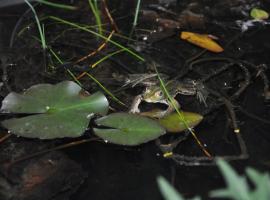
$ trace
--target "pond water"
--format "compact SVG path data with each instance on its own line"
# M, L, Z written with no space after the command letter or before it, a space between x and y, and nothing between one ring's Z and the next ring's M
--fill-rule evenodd
M184 110L202 114L205 118L195 129L197 136L213 156L225 156L241 174L248 165L262 171L269 171L270 163L269 157L270 147L270 111L269 107L270 93L268 84L270 59L269 20L252 22L248 12L256 6L270 12L270 3L252 0L240 1L181 1L173 0L167 1L147 0L141 4L137 26L131 31L136 5L135 1L112 0L114 1L100 1L103 34L107 37L114 31L111 39L129 48L146 60L144 62L126 52L119 52L92 68L88 68L102 58L119 50L118 47L69 24L63 24L47 16L53 16L79 24L96 25L96 21L86 1L71 2L79 8L72 11L36 5L36 11L44 24L47 45L52 50L42 51L39 39L39 35L33 15L25 5L6 8L2 8L0 16L0 30L1 74L3 85L0 92L2 100L10 91L19 92L37 83L55 83L65 80L73 80L71 73L76 77L85 71L89 72L120 99L129 106L136 95L141 94L144 90L143 86L129 87L119 90L125 83L125 78L132 74L147 74L155 72L151 63L155 63L159 72L166 75L169 79L202 81L207 90L204 103L200 102L196 96L177 95L176 99ZM165 177L186 197L201 196L207 199L208 192L225 186L223 180L216 166L207 161L201 164L196 164L197 160L206 157L192 136L188 135L174 150L174 155L183 155L184 159L163 158L161 150L154 141L135 147L129 147L97 142L84 144L61 151L73 162L72 167L77 166L76 170L81 170L82 180L77 184L78 188L66 196L61 196L62 191L67 191L58 185L59 191L42 199L66 199L68 195L71 200L96 199L100 200L129 199L162 199L156 183L157 176L161 175ZM225 49L221 54L210 52L180 39L181 31L186 31L204 34L210 34L218 38L217 42ZM33 149L22 150L28 153L72 141L68 140L42 141L12 137L8 143L3 142L2 148L19 143L22 147L33 143ZM85 89L91 93L101 89L88 77L82 76L79 80ZM112 101L111 106L117 111L127 112L128 108L123 107ZM161 137L163 143L184 135L180 132L178 135ZM144 103L139 106L143 111L160 105ZM13 156L22 154L15 148L11 148ZM198 159L189 163L184 163L190 156ZM52 51L60 57L63 63L54 57ZM44 191L51 192L39 186L40 195ZM239 127L240 134L233 133ZM96 26L90 30L100 31ZM86 137L92 132L87 130ZM1 114L1 120L6 117ZM11 184L21 184L16 181ZM106 45L100 48L101 43ZM7 200L9 195L4 195ZM92 56L86 56L92 52Z

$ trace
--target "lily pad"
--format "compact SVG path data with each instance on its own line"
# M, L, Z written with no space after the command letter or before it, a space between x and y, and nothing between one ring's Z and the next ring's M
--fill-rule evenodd
M184 123L184 122L179 119L179 117L178 113L175 112L163 118L159 119L159 123L169 132L180 132L186 130L187 128ZM194 127L200 123L203 118L204 117L199 114L190 112L182 112L183 115L185 120L188 127Z
M130 146L142 144L155 139L162 135L166 132L164 128L156 121L149 118L133 114L125 113L114 113L107 116L100 118L95 121L97 125L101 126L110 127L106 129L104 128L94 128L94 133L98 136L107 141L115 144L126 145L130 145Z
M81 136L87 127L94 113L98 113L104 115L108 112L108 102L106 98L102 93L98 92L90 96L85 96L81 95L82 87L71 81L65 81L55 85L47 84L41 84L35 85L26 90L23 94L19 94L13 92L6 96L2 103L2 107L1 108L2 112L22 113L37 114L20 118L16 118L3 121L2 125L18 136L22 136L32 138L48 139L68 137L76 137Z

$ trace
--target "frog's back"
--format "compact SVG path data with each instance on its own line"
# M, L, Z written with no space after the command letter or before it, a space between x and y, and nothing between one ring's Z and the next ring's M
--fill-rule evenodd
M179 94L186 95L195 95L196 93L196 88L193 81L191 80L178 81L174 80L176 81L172 81L172 83L171 83L173 88L170 90L175 93L175 95Z

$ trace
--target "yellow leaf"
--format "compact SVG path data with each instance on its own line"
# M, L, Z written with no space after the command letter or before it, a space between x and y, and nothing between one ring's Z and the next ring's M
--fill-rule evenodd
M203 116L199 114L190 112L182 112L185 122L181 121L177 112L175 112L160 119L159 118L159 123L169 132L174 133L181 132L187 129L187 126L192 128L199 124L202 121L203 117Z
M182 38L180 39L186 40L191 43L198 46L208 50L212 52L218 53L224 51L224 49L211 38L214 38L206 34L201 34L189 32L182 32L180 36Z

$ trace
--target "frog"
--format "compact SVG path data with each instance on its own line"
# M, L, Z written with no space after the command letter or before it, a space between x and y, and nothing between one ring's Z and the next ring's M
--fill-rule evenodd
M139 106L142 102L153 103L159 103L163 104L167 106L167 110L162 110L154 114L153 117L157 118L161 118L166 116L174 111L175 111L175 107L180 109L180 105L178 102L175 98L178 94L191 96L196 95L197 95L197 86L193 80L189 79L186 80L181 82L176 80L171 80L166 83L166 88L169 94L173 99L173 104L169 101L166 95L162 89L159 84L150 85L146 86L142 94L138 95L134 98L129 111L131 113L141 113Z

